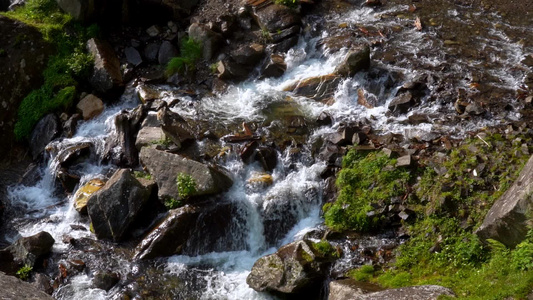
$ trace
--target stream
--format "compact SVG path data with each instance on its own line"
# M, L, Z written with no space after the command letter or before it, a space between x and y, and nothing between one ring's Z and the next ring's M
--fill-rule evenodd
M256 125L260 134L273 141L293 141L277 149L278 164L272 173L273 184L266 186L255 183L249 179L263 172L259 163L243 164L234 144L220 140L221 148L230 149L217 162L232 174L234 183L230 190L218 197L225 203L230 203L232 208L231 230L214 239L200 231L189 240L182 254L148 261L131 261L131 252L135 245L126 244L116 245L98 240L89 230L89 220L74 209L71 198L57 192L55 180L58 166L57 153L68 146L88 142L93 144L95 150L90 159L76 165L77 171L82 174L80 186L92 179L109 177L117 166L102 162L107 136L114 133L114 117L119 112L132 109L140 104L138 84L133 81L129 83L124 94L116 104L106 106L104 113L94 119L80 124L74 137L53 142L46 147L57 150L44 152L48 156L38 169L39 180L30 185L18 185L8 188L11 207L17 211L6 240L12 242L21 236L29 236L45 230L55 238L53 261L46 271L57 274L57 263L74 258L85 260L88 270L104 267L120 273L120 282L108 292L92 287L90 271L81 272L71 277L53 293L55 299L121 299L123 293L138 295L134 299L277 299L271 295L256 292L247 286L246 279L255 261L262 256L273 253L281 246L304 237L317 238L313 233L324 226L320 211L324 201L324 181L321 176L328 166L316 155L313 145L346 124L361 122L381 134L391 133L422 141L443 135L460 138L468 132L520 120L522 104L515 94L524 88L524 81L532 69L522 62L533 50L521 37L533 37L533 28L511 26L496 14L488 14L477 9L450 4L433 17L424 16L436 25L426 24L424 30L417 30L408 14L410 7L402 4L390 5L383 9L352 5L348 11L334 12L327 16L307 15L307 28L297 44L286 55L287 70L282 77L275 79L251 78L242 83L230 86L226 92L194 99L185 97L170 109L188 119L240 129L243 122ZM372 45L372 65L369 70L340 81L335 89L332 103L327 104L284 91L286 87L303 79L332 73L346 54L348 49L329 51L321 46L324 40L343 31L356 32L360 41ZM421 79L426 84L419 102L406 113L391 113L389 105L403 85ZM283 118L295 115L304 120L315 120L325 112L333 118L333 125L305 127L308 132L291 134L279 133L285 129ZM466 99L484 99L485 113L470 117L460 117L454 106L458 94ZM379 248L395 243L394 237L385 235L365 239L362 244ZM353 255L345 254L333 268L337 274L358 264ZM169 103L174 99L171 95L180 90L179 86L155 85L150 87L161 92L163 100ZM85 242L84 251L62 241L66 236ZM362 94L373 108L360 105L358 99ZM202 141L196 141L198 149L205 149L208 145ZM266 226L277 227L266 236ZM423 116L423 121L414 122L417 116Z

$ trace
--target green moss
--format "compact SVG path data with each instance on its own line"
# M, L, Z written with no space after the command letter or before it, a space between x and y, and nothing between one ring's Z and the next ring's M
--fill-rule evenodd
M189 72L194 71L196 62L202 58L202 50L203 48L201 44L191 38L185 38L181 41L180 48L180 56L172 58L169 62L166 67L166 75L170 77L171 76L176 73L185 74Z
M56 53L49 58L46 69L43 73L45 83L41 87L31 92L23 100L19 108L17 122L15 126L15 136L18 141L28 137L38 120L48 113L70 107L76 95L76 87L80 80L88 76L93 63L92 57L85 51L85 43L90 37L95 37L98 31L98 27L93 25L86 28L77 23L73 22L71 17L60 10L55 1L51 0L30 0L23 6L13 11L1 13L10 18L15 19L35 27L43 34L43 38L54 46ZM25 38L21 36L16 39L21 41Z
M152 175L146 172L142 171L134 171L134 176L137 178L141 178L145 179L150 180L152 179Z
M319 254L322 257L338 257L337 252L335 248L327 241L323 240L317 243L312 243L312 246L315 252Z
M382 152L359 153L351 149L343 159L343 168L340 172L337 179L337 185L340 191L337 200L332 204L328 204L323 207L325 220L325 224L330 228L340 231L345 230L367 231L376 227L381 221L380 217L373 217L368 213L373 210L372 204L389 204L392 197L402 197L406 195L406 189L411 178L409 170L394 168L395 160L387 157Z
M363 281L365 282L371 280L373 276L374 272L374 267L371 265L364 265L360 267L361 268L350 270L346 275L358 281Z

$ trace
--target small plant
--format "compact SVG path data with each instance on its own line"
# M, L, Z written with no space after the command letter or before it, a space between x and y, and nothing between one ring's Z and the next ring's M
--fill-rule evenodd
M17 277L21 279L21 280L25 280L29 279L30 274L33 269L33 267L27 264L24 265L24 266L19 269L16 273Z
M166 75L169 77L176 73L185 74L194 70L196 62L202 58L202 51L203 47L200 43L191 38L185 38L181 41L180 48L180 56L172 58L169 62L166 67Z
M216 63L214 63L210 65L209 68L211 73L214 74L218 73L218 64Z
M272 38L269 31L266 29L262 28L261 31L261 39L263 43L267 43L271 41L272 39Z
M181 173L179 173L176 180L178 190L178 194L180 198L185 199L189 198L191 196L195 193L197 192L196 185L196 183L193 177L187 174Z
M178 208L182 206L184 206L183 205L182 201L176 199L172 197L165 199L164 204L168 209L173 209Z
M371 265L364 265L357 269L356 269L349 271L347 275L352 278L353 278L358 281L368 281L373 277L374 273L374 267Z
M141 178L145 179L150 180L152 179L152 175L143 171L134 171L134 176L137 178Z
M312 243L312 246L316 252L318 252L321 256L326 257L336 257L338 256L336 250L328 241L324 240L321 241L317 243Z
M278 4L284 5L290 8L297 8L299 3L299 0L274 0L275 3Z

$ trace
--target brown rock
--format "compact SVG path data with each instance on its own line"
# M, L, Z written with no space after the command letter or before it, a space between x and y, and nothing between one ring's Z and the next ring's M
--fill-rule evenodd
M77 104L76 108L80 111L82 115L84 120L88 120L93 118L97 116L103 111L104 107L103 103L101 99L91 94L90 94L86 96Z

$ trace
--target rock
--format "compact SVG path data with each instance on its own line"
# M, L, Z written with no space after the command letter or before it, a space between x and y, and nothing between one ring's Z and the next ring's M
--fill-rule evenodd
M528 161L511 187L496 201L487 214L481 226L475 232L482 240L491 239L497 240L505 245L511 249L525 239L528 229L529 211L533 210L533 199L531 195L533 194L533 155Z
M318 117L316 123L321 126L327 126L332 124L333 122L333 120L330 114L326 112L322 112Z
M221 35L211 30L202 24L194 23L190 25L188 31L189 37L202 45L203 53L203 58L208 61L212 59L219 50L224 40Z
M57 0L57 3L61 9L70 15L76 20L82 22L87 22L95 18L96 12L95 1L79 0Z
M37 28L12 19L4 16L0 16L0 43L2 50L0 56L0 92L0 139L2 142L0 149L0 157L13 153L13 147L15 144L14 127L17 120L18 109L22 101L31 91L39 88L43 82L43 78L42 74L46 66L49 55L53 53L53 46L44 40L42 34ZM32 128L26 128L24 133L30 136Z
M251 70L235 62L228 58L222 60L217 63L218 78L226 80L242 80L246 79L249 74Z
M145 147L141 149L140 159L142 163L154 177L159 189L158 194L160 198L170 197L180 200L176 183L177 174L182 173L189 175L195 180L196 186L196 192L192 195L203 195L216 194L227 190L233 183L229 175L224 171L217 167L209 166L181 156L150 148Z
M156 37L161 33L161 29L157 25L153 25L146 29L146 33L151 37Z
M286 294L295 294L310 289L323 279L327 271L328 257L323 256L314 249L311 242L306 240L301 240L281 247L276 253L262 257L256 261L246 281L249 286L255 290L261 292L278 292Z
M390 103L388 107L390 109L388 110L397 111L401 113L407 113L407 112L412 106L414 102L413 96L410 92L406 92L396 96Z
M166 136L161 127L143 127L138 133L136 138L135 147L140 151L142 147L149 146L158 143L165 140Z
M53 300L53 298L38 289L31 284L23 281L13 276L9 276L1 272L0 273L0 289L2 292L2 298L7 299L20 299L43 300Z
M300 81L294 83L285 88L284 91L290 91L298 95L313 99L319 101L326 101L332 99L334 93L342 79L341 77L333 74L320 76L307 78Z
M142 121L146 115L146 111L144 105L140 105L136 108L129 112L124 111L115 116L115 133L107 137L107 144L105 152L105 158L113 162L115 165L127 167L135 167L138 163L138 151L135 145L137 133L140 127Z
M190 231L194 229L193 225L194 225L198 216L198 211L194 208L187 205L183 207L169 211L168 215L140 242L135 251L134 259L152 259L158 257L171 256L169 255L180 254L190 235Z
M159 49L158 54L158 61L160 65L165 66L166 66L169 61L174 57L175 57L179 56L179 52L177 49L171 42L167 41L163 41Z
M131 47L127 47L124 51L126 58L128 62L129 63L135 66L139 66L143 61L141 56L140 54L135 48Z
M22 266L27 265L31 267L35 266L36 262L40 259L49 254L55 241L49 233L44 231L28 237L22 237L6 248L0 251L0 271L10 274L14 274Z
M88 120L93 118L97 116L103 111L104 107L103 103L101 99L91 94L90 94L86 96L76 105L77 110L81 113L84 120Z
M49 152L58 160L61 167L67 169L75 162L80 160L85 157L88 157L94 145L90 142L80 142L82 143L75 144L59 147L53 143L45 149Z
M272 43L278 43L282 42L282 41L292 37L298 37L298 35L301 29L301 25L295 25L288 28L274 32L270 33ZM279 52L283 52L285 51L281 51Z
M166 107L164 107L158 111L157 117L161 125L161 128L167 137L172 140L180 149L183 143L194 140L196 135L194 129L188 124L186 120L182 118L179 114L173 112Z
M38 273L36 273L34 277L34 281L32 285L39 290L44 292L49 295L53 295L52 294L54 290L51 284L51 278L44 274ZM0 284L0 288L2 288L1 286Z
M343 62L336 68L334 73L343 76L354 76L358 72L362 70L370 68L370 47L366 45L361 45L356 47L352 47L346 56Z
M161 46L159 42L154 42L147 44L145 48L144 49L144 56L148 62L157 62L158 60L158 55L160 46Z
M423 285L419 286L413 286L387 290L376 292L371 293L363 295L359 298L350 298L350 299L373 300L434 300L441 299L440 296L446 296L455 297L455 295L451 289L436 285Z
M240 152L240 156L243 162L248 163L252 157L256 152L257 147L258 149L259 143L256 141L251 141L244 146Z
M107 42L93 38L87 42L87 51L94 57L94 70L89 80L94 89L102 93L108 93L116 90L120 90L123 86L122 74L120 68L120 63L112 47Z
M274 77L278 77L282 76L285 72L287 68L287 66L283 57L283 56L275 54L272 54L265 64L261 71L261 77L265 78Z
M87 208L96 236L100 239L111 239L115 241L119 241L128 233L127 231L132 223L138 218L143 207L147 202L151 193L151 189L144 186L136 179L132 175L130 171L126 169L118 169L101 189L90 197L87 204Z
M81 114L76 113L71 116L68 120L64 122L63 126L63 130L64 134L67 138L69 138L73 137L76 132L77 125L78 123L82 118Z
M398 158L396 163L396 167L407 167L411 166L412 162L411 155L408 154L408 155L403 156Z
M114 272L108 271L98 271L94 273L92 282L94 287L107 291L109 290L118 283L120 279L120 275Z
M60 125L59 120L55 114L48 114L40 120L34 128L32 132L29 144L31 153L34 160L36 160L44 150L46 146L55 138L59 135L61 129Z
M477 102L475 102L467 105L465 109L465 113L472 115L480 115L484 113L485 113L485 109Z
M357 299L365 294L382 290L379 286L368 283L357 281L353 279L343 279L341 280L334 280L329 283L329 289L328 300L348 300Z
M259 147L256 154L255 159L256 160L260 162L264 170L268 172L272 172L275 168L277 164L277 153L274 148L269 147L261 146L263 147Z
M263 56L265 48L260 44L254 43L252 44L243 46L237 49L231 53L231 57L233 61L240 65L252 67L256 65L260 61Z
M99 179L95 178L90 180L83 186L78 189L73 197L74 201L74 206L77 211L81 214L87 214L87 202L91 195L102 188L105 184L105 182Z
M286 6L278 4L274 4L258 9L254 12L254 16L258 24L262 29L272 33L276 33L281 30L297 25L301 25L301 17L295 10L291 9Z

